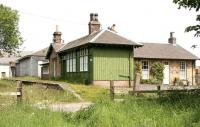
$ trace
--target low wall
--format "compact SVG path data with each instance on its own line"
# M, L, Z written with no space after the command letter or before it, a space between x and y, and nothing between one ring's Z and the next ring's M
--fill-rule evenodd
M110 81L106 80L108 81L93 81L93 84L101 87L108 88L110 87ZM114 86L118 86L129 87L129 81L114 81ZM131 81L131 86L133 86L133 81Z
M22 84L29 85L34 85L44 88L48 89L47 88L62 90L64 90L62 86L60 84L56 83L47 82L35 81L24 80L10 79L5 79L7 80L18 81L22 81Z

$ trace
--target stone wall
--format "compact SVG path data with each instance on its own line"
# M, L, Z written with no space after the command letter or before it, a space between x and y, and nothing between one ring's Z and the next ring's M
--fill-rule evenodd
M100 86L105 88L109 88L110 86L110 81L106 80L107 81L101 81L103 80L99 81L101 80L97 81L98 80L91 82L95 85ZM122 86L125 87L129 87L129 81L114 81L114 86L120 86L118 87ZM133 86L133 81L131 81L131 86Z
M51 53L49 61L49 74L50 78L53 77L60 77L61 75L61 65L60 61L61 61L57 53L53 50ZM55 76L54 73L54 65L56 69L55 70Z
M190 83L191 86L192 84L195 85L195 69L194 62L196 61L188 60L170 60L154 59L135 59L135 61L140 61L145 60L149 61L149 68L150 68L152 63L155 62L159 62L157 61L164 63L164 62L168 62L169 64L169 79L170 85L172 85L175 78L179 78L180 64L181 61L185 61L186 63L186 81L187 79Z

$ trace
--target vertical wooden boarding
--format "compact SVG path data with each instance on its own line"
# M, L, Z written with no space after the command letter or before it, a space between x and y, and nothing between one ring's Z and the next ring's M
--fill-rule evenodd
M114 81L110 81L110 94L111 100L114 100Z
M17 92L21 93L18 95L17 96L17 102L21 102L22 100L22 81L17 81Z

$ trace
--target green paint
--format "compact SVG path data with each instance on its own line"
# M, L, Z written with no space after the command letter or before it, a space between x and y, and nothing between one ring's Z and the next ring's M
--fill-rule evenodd
M63 79L64 79L71 82L75 82L79 83L88 84L90 83L89 77L89 73L87 72L80 72L80 54L78 49L76 52L76 72L66 72L66 60L62 60L63 64L62 68L63 76L62 75Z
M77 82L87 84L92 83L93 80L129 80L129 76L130 76L130 80L133 80L133 62L132 47L122 47L102 46L93 46L89 48L88 61L88 71L86 72L80 72L80 58L79 49L76 50L76 72L66 72L66 61L62 59L62 77L68 81L75 82Z
M96 47L94 48L93 49L93 80L129 80L129 75L131 78L132 81L133 73L133 63L132 50L131 48L119 47ZM130 61L130 66L129 63L129 59ZM130 70L130 75L129 72L129 68Z

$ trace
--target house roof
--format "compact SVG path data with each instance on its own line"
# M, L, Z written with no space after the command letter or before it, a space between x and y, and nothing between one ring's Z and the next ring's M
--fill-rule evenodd
M19 58L18 61L29 57L34 56L45 57L48 49L48 47L47 47L43 49L42 49L31 54L27 55L24 56Z
M20 52L14 55L9 55L9 54L4 52L2 53L3 55L4 56L0 57L0 64L9 65L10 62L15 62L19 57L32 53L32 51L18 51Z
M125 38L118 34L109 30L99 30L101 31L93 32L93 33L80 38L75 40L68 43L60 49L60 52L73 48L83 45L88 44L107 44L112 45L110 44L115 45L127 45L142 46L142 44L135 42L132 41L126 38Z
M66 44L60 43L51 43L48 49L46 56L46 58L49 58L51 50L52 50L53 48L56 53L60 50L60 48L64 46Z
M15 62L17 59L17 57L1 57L0 60L0 64L3 65L9 65L10 62Z
M177 44L175 45L171 44L153 43L142 43L143 45L144 46L136 49L135 49L134 53L134 57L137 58L144 58L161 59L180 59L191 60L195 60L199 59L199 58L188 51Z
M16 54L9 55L11 54L1 51L0 52L0 58L3 57L20 57L31 54L32 53L34 52L32 51L16 51Z

